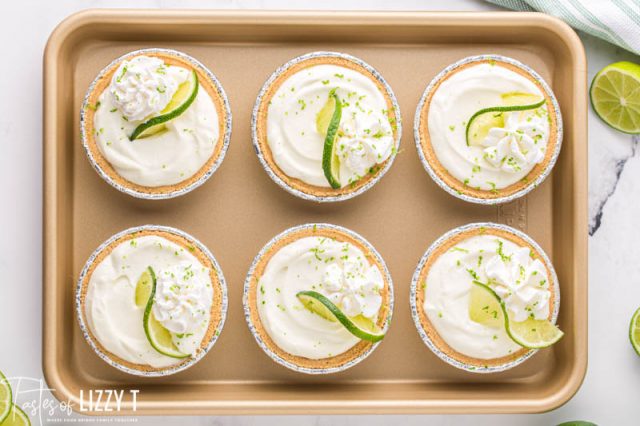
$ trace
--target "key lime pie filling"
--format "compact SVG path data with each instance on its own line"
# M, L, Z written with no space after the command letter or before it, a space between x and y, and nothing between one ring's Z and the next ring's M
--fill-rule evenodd
M535 242L523 233L507 226L490 223L478 223L457 228L445 234L430 247L421 260L413 277L411 289L411 304L413 319L424 342L436 355L451 365L472 372L486 373L506 370L524 362L539 349L551 346L563 337L563 333L554 325L558 314L560 299L558 280L549 258Z
M436 183L452 195L470 202L489 204L507 202L525 194L541 183L550 172L560 151L562 139L562 122L560 109L553 93L545 81L531 68L513 59L495 55L484 55L466 58L447 67L433 79L425 91L416 112L414 129L417 148L424 167Z
M378 72L360 59L345 54L332 52L314 52L293 59L280 68L267 80L258 97L254 109L252 123L253 142L262 165L272 179L287 191L302 198L317 201L337 201L353 197L367 190L384 175L391 165L398 150L401 134L400 111L392 90Z
M246 319L250 329L259 345L274 361L296 371L311 374L321 374L342 371L358 363L368 356L383 339L390 322L393 306L393 291L391 278L382 258L368 242L354 232L338 226L326 224L309 224L291 228L275 237L263 248L254 261L247 276L243 299Z
M224 277L215 259L203 245L192 237L176 229L150 225L126 230L112 237L95 251L86 264L79 278L76 296L76 313L85 338L100 358L117 368L131 374L146 376L160 376L175 373L191 366L203 357L214 344L222 328L226 316L227 298Z
M189 192L206 181L222 162L230 139L231 125L231 112L224 90L214 75L197 60L180 52L164 49L147 49L129 53L117 59L101 71L88 90L82 109L81 118L82 140L90 161L101 177L118 189L135 197L156 199L173 197Z

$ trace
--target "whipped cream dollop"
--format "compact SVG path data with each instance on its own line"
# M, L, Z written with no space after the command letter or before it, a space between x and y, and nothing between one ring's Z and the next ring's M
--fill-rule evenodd
M485 146L483 158L493 166L509 173L516 173L526 169L531 169L533 165L541 163L545 156L545 146L537 142L548 138L548 125L544 125L547 120L542 118L538 111L531 112L522 111L505 113L505 126L501 128L491 128L487 136L481 144Z
M123 62L114 75L111 86L100 95L94 118L95 135L98 148L103 156L120 176L130 182L147 187L158 187L178 184L192 177L207 163L221 142L218 112L213 100L202 81L194 102L181 115L165 123L166 130L150 137L130 141L129 137L143 120L160 112L171 98L180 84L185 81L190 72L187 68L165 64L160 58L140 56Z
M549 304L550 294L547 272L545 266L539 259L532 259L530 249L526 247L517 247L508 255L504 254L502 249L503 241L498 239L499 255L491 257L487 262L484 269L488 284L505 303L512 319L516 321L523 321L530 317L537 319L546 319L549 315Z
M158 235L147 235L123 242L114 248L95 268L89 281L84 309L87 324L92 334L106 350L129 362L160 368L182 362L178 359L161 354L150 345L143 328L143 318L145 306L140 307L135 304L135 290L138 281L149 265L156 271L157 281L153 313L171 333L173 341L181 352L194 355L199 349L209 325L209 315L213 299L213 289L209 270L187 249ZM156 308L160 302L164 306Z
M155 57L150 57L142 55L129 60L123 60L113 76L109 90L113 98L114 104L129 121L139 121L159 114L167 105L177 90L180 84L187 80L189 71L180 67L166 67L162 59Z
M299 291L315 290L328 297L348 315L363 315L376 321L382 302L380 293L384 286L382 273L375 264L369 264L363 251L352 244L325 237L302 237L279 249L269 260L258 282L257 303L261 323L273 341L287 353L312 359L323 359L344 353L361 340L349 333L339 322L329 321L306 309L296 296Z
M549 140L550 124L546 105L534 110L504 113L504 127L491 129L481 145L466 145L466 125L472 115L483 108L504 105L502 95L509 93L521 93L544 97L543 92L532 80L497 63L471 65L453 73L441 83L432 96L427 118L430 143L441 165L454 177L467 186L483 190L503 189L520 181L528 175L534 167L544 159Z
M211 302L207 289L207 283L196 276L193 263L184 262L157 272L157 282L153 310L156 319L168 330L178 334L191 333L200 327L206 320L209 315L209 309Z
M373 166L386 160L392 155L394 144L393 133L389 133L379 117L374 117L361 114L353 114L342 120L337 140L338 148L337 152L341 162L350 171L348 182L352 182L368 174Z
M384 162L393 154L395 145L394 126L389 117L387 98L371 78L354 70L336 65L322 64L303 69L289 76L276 91L270 100L267 117L267 140L275 163L287 176L299 179L308 184L323 187L330 186L323 172L322 159L325 135L317 130L316 122L318 114L328 100L330 92L334 89L342 103L342 117L336 141L338 155L340 159L340 182L343 187L357 181L372 171L372 167Z
M480 359L488 359L504 357L522 348L511 340L504 327L495 328L476 323L469 318L469 296L474 280L487 284L502 298L513 320L522 321L529 317L540 319L548 318L550 311L550 284L547 269L540 260L532 258L531 250L504 238L489 234L468 237L440 255L433 263L423 284L425 312L441 338L454 350L467 356Z
M380 272L377 268L370 267L362 262L346 260L342 262L331 263L325 270L323 278L323 291L333 303L340 307L347 316L354 316L361 315L372 319L376 317L382 303L382 298L380 294L382 279Z

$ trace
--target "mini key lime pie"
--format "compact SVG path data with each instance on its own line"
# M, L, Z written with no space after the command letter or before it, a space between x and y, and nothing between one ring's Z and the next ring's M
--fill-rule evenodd
M417 109L414 127L416 144L424 167L436 183L452 195L467 201L486 204L503 203L524 195L542 182L552 169L560 150L562 139L562 122L559 106L550 88L536 72L516 60L496 55L485 55L466 58L447 67L433 79L425 91Z
M399 145L401 133L399 106L391 89L378 72L361 60L345 54L330 52L314 52L293 59L277 70L264 85L257 99L253 114L252 125L253 142L261 163L271 178L287 191L302 198L317 201L338 201L353 197L365 191L381 178L391 166Z
M245 316L250 328L260 347L276 362L296 371L311 374L320 374L338 372L353 366L368 356L383 338L389 325L393 307L393 291L391 278L381 257L369 243L360 236L344 228L326 224L308 224L289 229L277 236L264 247L253 262L245 282L244 299Z
M421 260L413 277L410 294L413 319L424 342L439 357L453 366L469 371L484 373L501 371L514 367L529 358L538 349L550 346L558 341L564 334L554 325L557 318L560 300L558 281L551 262L539 246L526 235L508 226L490 223L469 224L451 231L433 243Z
M144 376L161 376L175 373L189 367L202 358L214 344L222 328L226 314L227 303L226 286L221 270L212 254L199 242L187 234L172 228L149 225L126 230L114 236L100 246L88 260L80 275L76 295L76 311L84 337L99 356L111 365L127 373Z
M198 61L180 52L163 49L146 49L133 52L118 58L101 71L88 90L81 112L81 128L82 140L90 161L101 177L116 188L135 197L157 199L174 197L190 191L205 182L222 162L229 142L231 130L231 113L224 90L214 75Z

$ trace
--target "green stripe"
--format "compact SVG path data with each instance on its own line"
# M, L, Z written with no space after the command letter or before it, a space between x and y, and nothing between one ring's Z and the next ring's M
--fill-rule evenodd
M568 22L572 27L586 31L589 29L580 21L576 19L574 15L568 11L560 1L557 2L551 6L548 4L541 4L540 2L533 0L529 0L537 9L557 17L563 20Z
M640 14L638 13L633 9L628 6L624 1L618 0L613 0L613 3L622 11L626 14L630 16L635 23L636 25L640 25Z
M610 35L600 29L596 23L596 28L589 27L581 21L567 9L566 9L565 5L559 1L554 4L557 8L562 10L561 18L569 22L569 24L573 27L591 34L596 36L610 43L618 45L618 44Z
M633 51L631 47L627 45L625 41L616 34L613 30L603 23L588 10L589 9L584 8L580 2L575 0L567 0L572 3L574 7L580 11L592 24L597 26L606 30L608 35L607 39L613 43L621 46L628 50Z
M596 13L589 10L588 2L584 0L486 0L489 2L504 7L516 10L543 12L557 17L563 20L576 29L586 32L632 52L640 53L629 45L616 31L601 21ZM638 27L637 31L640 31L640 5L640 0L630 0L631 5L623 0L612 0L611 3L620 11L629 17L630 21ZM570 4L572 8L571 12L568 8ZM594 2L603 0L593 0ZM638 9L633 5L639 6Z

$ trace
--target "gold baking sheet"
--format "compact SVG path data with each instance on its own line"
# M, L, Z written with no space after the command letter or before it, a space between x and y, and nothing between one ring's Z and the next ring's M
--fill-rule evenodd
M566 25L545 15L525 13L309 12L94 10L72 15L53 32L46 49L44 67L44 194L43 363L46 379L58 398L79 405L79 391L100 388L139 389L136 414L373 413L445 413L541 412L559 406L575 393L585 375L587 360L587 209L586 66L584 52L577 35ZM202 361L188 370L167 378L144 379L119 372L99 359L84 341L75 318L73 299L76 279L86 259L99 244L118 231L140 224L170 225L190 233L209 247L221 264L229 289L228 319L216 345ZM150 46L179 49L199 59L215 73L228 93L233 115L233 134L224 164L205 185L181 198L162 201L139 200L118 192L99 178L88 162L80 142L79 109L87 87L98 72L113 59L129 51ZM533 237L550 254L559 275L562 297L559 322L566 335L561 342L508 372L477 376L443 364L421 341L412 322L409 307L409 285L418 260L434 239L453 227L476 221L495 221L512 225ZM244 278L254 256L271 237L291 226L308 222L330 222L353 229L369 240L383 256L393 277L396 301L391 329L382 344L366 361L343 373L321 377L298 374L273 363L258 347L245 324L241 300ZM368 192L349 201L320 205L292 197L271 181L258 162L250 140L250 118L256 95L267 77L280 65L298 55L317 50L343 51L363 59L383 74L399 100L404 128L400 153L386 176ZM413 119L417 103L428 82L445 66L465 56L492 52L516 58L537 70L554 89L564 116L564 141L558 164L545 183L521 200L501 207L469 204L449 196L431 180L419 162L413 138ZM126 399L120 414L132 414L131 399Z

